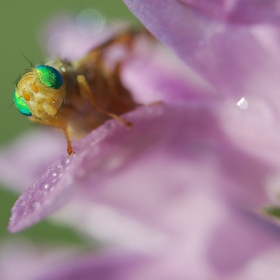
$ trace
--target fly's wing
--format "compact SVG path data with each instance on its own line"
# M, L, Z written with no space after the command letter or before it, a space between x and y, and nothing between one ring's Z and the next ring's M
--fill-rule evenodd
M121 32L90 51L84 58L73 63L77 73L84 76L88 83L96 101L103 108L115 114L119 115L132 110L138 107L130 92L126 89L121 80L121 71L123 63L129 58L133 51L134 44L136 39L144 31L129 29Z
M88 53L85 57L79 60L75 63L78 67L84 63L90 58L88 57L96 56L98 52L100 56L103 52L103 54L107 51L114 46L119 45L123 45L123 47L129 48L133 43L134 39L141 34L147 33L149 32L143 29L142 30L133 28L126 26L121 29L119 29L108 36L102 43L95 47L90 51Z

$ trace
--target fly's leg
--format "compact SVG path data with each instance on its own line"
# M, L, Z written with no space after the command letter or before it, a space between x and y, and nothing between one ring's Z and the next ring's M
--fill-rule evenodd
M29 117L30 121L44 125L51 126L60 129L64 132L67 142L67 151L69 156L75 153L72 147L71 139L70 136L67 124L65 124L62 122L60 122L56 119L54 119L50 121L44 120L46 121L33 117Z
M89 85L87 81L83 75L78 75L77 78L78 83L80 87L80 89L84 91L92 106L106 115L124 124L128 129L131 128L132 125L133 124L123 118L99 106L96 101L92 93Z
M71 139L70 137L68 128L67 127L63 129L62 129L65 135L67 142L67 148L68 156L73 155L71 154L75 154L75 153L72 147Z

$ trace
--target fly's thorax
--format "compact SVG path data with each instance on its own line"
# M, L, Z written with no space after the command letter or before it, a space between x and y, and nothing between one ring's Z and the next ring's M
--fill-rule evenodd
M38 65L30 71L23 75L21 79L17 85L14 97L15 104L20 112L26 115L35 117L43 120L44 119L50 116L55 116L58 110L61 106L63 102L65 95L65 87L62 76L58 70L52 67L45 65Z
M63 75L71 72L75 72L75 69L72 63L66 60L58 59L51 59L46 62L45 65L52 67L56 69L60 72L62 76L65 76Z

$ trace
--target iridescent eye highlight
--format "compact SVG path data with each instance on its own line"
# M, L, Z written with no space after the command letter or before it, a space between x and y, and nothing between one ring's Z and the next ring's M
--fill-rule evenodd
M56 89L58 89L62 86L63 82L63 80L61 74L55 68L45 65L38 65L36 68L38 76L41 82L48 87Z
M14 92L14 103L16 107L19 111L21 113L24 115L28 116L32 116L31 112L28 106L22 97L15 91Z

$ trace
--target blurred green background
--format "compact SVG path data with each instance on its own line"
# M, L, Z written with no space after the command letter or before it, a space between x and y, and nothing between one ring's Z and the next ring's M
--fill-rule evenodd
M0 138L0 147L7 145L23 133L34 128L25 117L19 114L14 106L10 106L13 102L12 98L16 80L22 75L29 66L28 62L23 58L22 53L26 56L35 64L43 62L46 58L40 46L39 37L39 32L44 24L53 17L61 13L79 13L85 9L95 9L111 21L118 19L123 19L132 22L136 22L136 20L121 0L50 0L46 1L30 0L20 0L14 1L2 0L0 11L0 33L1 41L0 46L1 50L0 59L0 89L1 100L0 105L0 125L1 129ZM80 244L84 242L72 231L66 228L55 226L46 220L28 229L15 235L15 237L28 237L37 242L47 241L48 242L68 242ZM1 213L0 226L0 240L11 235L6 229L10 215L10 210L18 196L1 186L0 191L0 209Z

